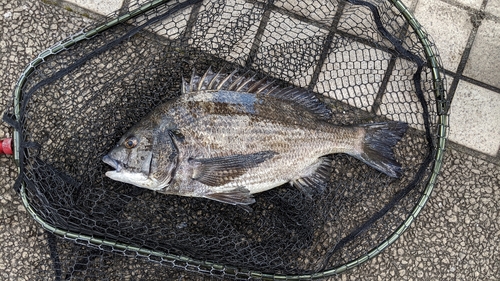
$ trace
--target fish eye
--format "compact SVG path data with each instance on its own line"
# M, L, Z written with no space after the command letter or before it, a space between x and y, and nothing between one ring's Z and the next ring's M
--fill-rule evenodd
M138 142L138 139L136 137L132 136L125 139L124 144L124 145L127 149L131 149L137 146Z

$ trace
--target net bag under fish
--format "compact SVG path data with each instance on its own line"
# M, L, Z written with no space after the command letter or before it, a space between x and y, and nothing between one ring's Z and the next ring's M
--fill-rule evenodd
M20 171L16 187L27 210L46 231L39 239L47 242L47 253L33 269L41 280L168 280L178 278L194 280L202 277L237 279L313 279L338 274L375 256L398 238L418 215L431 193L441 166L447 128L448 101L444 90L441 68L436 49L422 28L400 1L367 0L285 1L235 0L130 2L128 8L58 43L38 56L26 69L16 86L13 114L4 118L14 127L15 159ZM215 70L250 72L258 77L276 80L279 85L299 87L315 93L332 111L331 123L345 125L392 121L406 122L409 128L393 151L404 172L400 178L392 178L347 155L332 155L333 169L329 186L323 191L308 196L287 184L256 195L252 212L210 200L161 194L109 179L103 174L110 169L101 159L125 132L156 106L179 95L183 77L189 78L193 70L203 74L210 67Z

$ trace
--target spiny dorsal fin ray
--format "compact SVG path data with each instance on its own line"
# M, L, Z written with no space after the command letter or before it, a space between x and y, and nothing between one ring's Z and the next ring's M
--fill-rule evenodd
M269 81L265 78L263 78L258 81L254 82L248 89L247 91L250 93L254 93L259 94L266 90L268 90L269 87L274 84L274 81Z
M199 80L198 82L197 89L198 91L202 90L204 84L208 84L212 81L213 77L213 73L210 66L209 68L208 68L208 69ZM211 79L209 78L212 77Z
M214 88L217 84L218 79L221 77L221 70L219 70L213 77L209 83L208 82L207 89L214 89Z
M189 84L189 88L187 93L193 91L194 91L196 83L197 79L198 81L200 77L198 75L197 77L196 71L197 70L193 69L191 77Z
M244 75L241 76L236 78L237 79L233 81L228 88L229 91L241 91L242 89L242 87L239 87L239 85L244 84L246 84L246 81L251 79L252 78L248 78Z
M235 90L236 91L245 91L245 89L247 89L246 92L252 93L249 90L249 86L256 83L255 79L255 75L252 76L248 78L243 79L239 85Z
M236 70L235 70L232 72L220 81L219 84L216 85L215 84L213 89L216 90L224 90L223 87L227 82L231 82L230 81L238 71ZM219 71L219 75L224 76L224 74L220 74L220 72Z
M184 77L182 77L182 85L181 92L183 95L190 92L190 87L188 82L186 81Z
M302 107L313 114L318 118L326 120L330 119L332 114L331 110L312 93L304 89L292 87L284 88L279 87L274 79L268 79L264 78L259 80L249 71L241 75L237 75L238 70L235 70L228 74L219 72L215 73L209 68L200 78L194 70L189 84L187 84L183 78L182 85L182 93L185 94L204 90L209 91L217 91L224 90L229 91L253 93L259 95L267 95L285 101L290 101Z

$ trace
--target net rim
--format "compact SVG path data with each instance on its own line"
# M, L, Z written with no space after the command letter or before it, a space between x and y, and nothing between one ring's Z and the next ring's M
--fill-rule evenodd
M43 220L31 206L28 199L24 181L20 186L20 195L23 204L29 214L46 230L56 235L67 239L84 241L95 246L110 246L123 252L132 251L141 256L158 256L165 262L184 262L210 270L219 270L234 276L249 276L254 278L278 280L289 280L318 279L336 275L353 268L375 257L399 238L409 227L420 213L429 199L436 183L443 162L449 125L448 112L450 104L446 97L446 92L441 74L442 70L437 54L433 49L433 43L423 28L414 16L400 0L388 0L392 5L403 15L418 37L423 47L428 66L431 70L434 95L436 99L437 113L437 143L430 175L427 181L426 186L418 202L404 221L396 230L377 246L358 258L339 266L314 273L308 274L290 275L266 273L199 260L186 256L174 255L145 248L132 246L127 244L72 232L55 227ZM38 65L42 64L47 57L58 54L67 48L92 37L123 22L127 21L161 5L169 2L172 0L153 0L126 14L121 15L87 32L82 31L40 53L37 58L30 62L20 76L14 88L14 115L17 121L21 119L20 110L22 94L22 89L30 75ZM20 173L20 135L19 128L14 128L13 138L14 154L14 159Z

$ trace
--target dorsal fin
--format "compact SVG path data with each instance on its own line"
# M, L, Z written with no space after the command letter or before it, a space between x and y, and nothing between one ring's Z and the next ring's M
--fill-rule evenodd
M273 85L274 83L274 81L269 81L265 78L255 82L249 87L248 91L249 93L253 93L260 94L261 92L269 90L269 87Z
M218 91L222 90L240 92L253 93L259 95L268 96L285 101L292 102L302 107L319 118L327 120L331 118L332 113L330 109L316 97L313 93L301 88L290 87L284 88L277 86L276 80L264 78L259 80L250 71L238 76L238 70L235 70L230 73L221 73L221 71L215 73L209 68L201 77L196 74L194 69L189 84L182 78L182 94L192 93L199 91Z
M220 74L220 71L219 73L221 80L218 84L214 85L213 89L220 90L224 90L223 87L226 83L231 83L231 81L236 73L237 73L237 69L230 73L230 74L225 77L224 78L224 74Z
M287 88L274 87L265 93L266 94L275 98L294 102L300 105L305 108L319 118L327 120L331 118L332 114L331 110L312 93L304 89L300 88L289 87Z
M209 89L213 89L217 82L218 81L217 78L219 78L221 74L220 69L219 72L216 73L208 84L207 87Z
M200 77L199 81L196 88L196 91L200 91L204 85L207 80L208 82L206 83L208 86L213 79L213 73L211 69L211 67L209 67L207 71L204 73L202 77ZM210 76L212 77L210 80Z

